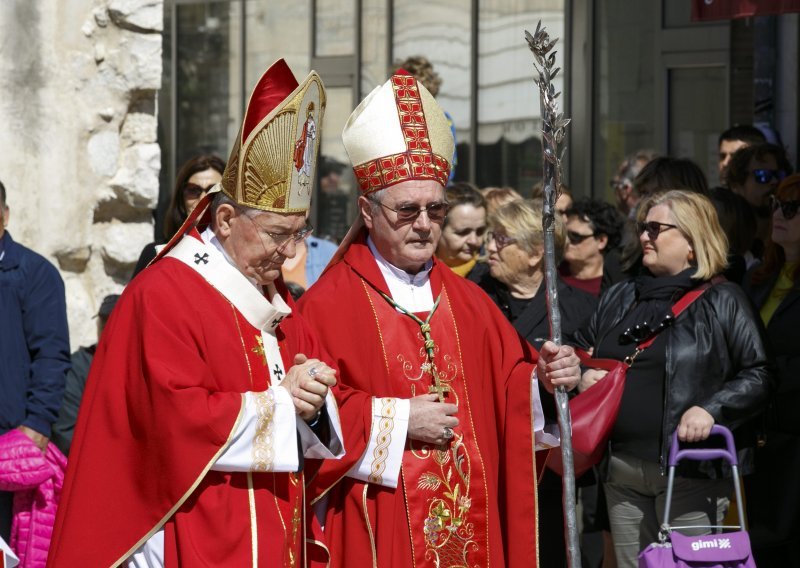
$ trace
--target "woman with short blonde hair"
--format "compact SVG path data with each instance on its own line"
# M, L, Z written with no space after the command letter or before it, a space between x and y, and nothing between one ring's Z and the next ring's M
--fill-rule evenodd
M489 230L486 248L488 269L477 279L470 275L498 306L520 335L538 350L549 336L549 327L544 280L544 237L542 228L543 200L523 200L519 199L505 204L489 216L488 224ZM560 478L551 471L546 471L541 478L538 490L539 516L550 520L540 525L539 552L541 566L566 566L563 524L562 489ZM567 344L573 343L575 334L587 323L597 303L597 299L587 293L568 286L559 276L557 283L563 342ZM557 420L553 397L542 390L541 394L544 414L549 421ZM556 215L555 234L556 255L560 256L565 244L565 232L560 218Z
M691 191L681 190L670 190L648 198L641 208L642 214L645 218L649 210L656 206L664 204L671 210L677 228L693 246L693 251L689 258L689 262L698 268L693 277L700 280L708 280L724 271L727 266L728 239L721 227L717 213L711 201L705 196Z
M704 196L690 190L670 190L644 200L637 222L643 269L636 278L617 284L606 291L583 336L582 348L593 350L593 357L626 362L627 368L622 399L610 439L603 481L618 566L636 568L639 551L657 539L667 484L663 472L674 431L681 442L704 442L715 423L735 430L759 414L767 403L772 381L763 329L748 299L736 284L716 278L725 269L728 246L712 203ZM684 534L707 534L712 527L722 524L732 490L730 475L714 464L684 464L678 469L672 497L677 506L671 524L684 527ZM606 371L591 368L590 361L578 389L583 392L604 379ZM695 300L676 317L673 309L686 296ZM740 436L739 449L752 448L755 442ZM750 474L751 463L742 463L742 473Z

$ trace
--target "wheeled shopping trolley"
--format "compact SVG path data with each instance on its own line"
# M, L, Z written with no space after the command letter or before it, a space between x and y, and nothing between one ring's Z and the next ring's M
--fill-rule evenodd
M720 435L725 441L726 449L680 449L676 431L673 435L669 454L667 491L663 522L659 534L659 542L651 544L639 554L639 568L756 568L752 555L749 537L744 526L743 502L736 450L732 433L725 426L713 425L711 435ZM739 517L740 526L670 526L669 521L676 465L682 460L702 461L722 458L731 465ZM674 530L698 528L735 529L730 532L700 536L686 536Z

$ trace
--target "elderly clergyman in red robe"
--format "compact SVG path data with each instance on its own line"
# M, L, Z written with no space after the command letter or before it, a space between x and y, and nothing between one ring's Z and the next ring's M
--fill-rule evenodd
M447 210L444 188L450 172L454 142L445 115L429 92L409 74L399 71L361 103L346 122L343 139L362 192L358 200L360 215L325 274L300 300L301 312L318 334L339 369L342 384L372 396L366 405L342 404L341 417L349 454L339 462L325 461L311 485L318 506L326 511L325 530L332 568L377 566L383 568L535 566L537 557L536 450L558 445L558 438L544 430L537 380L550 389L560 384L572 389L580 379L578 360L571 348L546 343L539 354L519 336L491 300L476 286L433 258Z
M233 566L290 567L304 564L306 522L303 466L345 454L338 412L330 387L336 383L336 373L323 360L318 340L297 313L280 278L280 266L309 231L305 221L311 195L299 182L292 151L303 130L307 108L324 109L324 87L314 71L299 85L282 59L263 75L250 98L241 131L224 174L221 191L213 189L154 263L133 280L121 297L100 341L82 404L48 565L53 567L148 566Z

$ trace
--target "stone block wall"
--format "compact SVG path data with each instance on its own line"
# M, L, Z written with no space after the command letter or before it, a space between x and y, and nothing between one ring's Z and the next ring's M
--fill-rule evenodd
M3 0L0 4L0 125L0 178L7 188L10 211L9 231L17 241L48 257L59 268L66 285L72 348L93 343L96 338L94 315L105 294L120 292L128 280L142 247L153 239L151 210L157 205L160 150L156 140L156 94L161 85L162 57L163 0Z

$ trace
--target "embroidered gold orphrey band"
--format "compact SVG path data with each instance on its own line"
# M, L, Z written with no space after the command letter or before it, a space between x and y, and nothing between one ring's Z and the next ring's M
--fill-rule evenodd
M392 439L391 434L394 428L394 418L396 414L396 405L397 399L392 397L386 397L381 399L382 406L380 419L378 424L379 430L377 437L377 444L374 450L371 469L371 473L368 478L370 483L382 484L382 475L386 468L386 461L389 455L388 450Z

